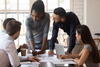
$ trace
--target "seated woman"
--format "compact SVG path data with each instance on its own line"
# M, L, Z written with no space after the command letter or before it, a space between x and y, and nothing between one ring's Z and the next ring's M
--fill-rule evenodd
M69 54L65 55L60 55L60 58L64 59L67 58L74 58L74 60L77 64L78 66L82 66L85 62L86 66L87 67L99 67L99 64L98 64L100 60L98 49L91 35L89 28L85 25L81 25L77 27L76 32L76 37L77 41L82 42L84 46L84 47L80 53L81 54L71 54L67 55Z

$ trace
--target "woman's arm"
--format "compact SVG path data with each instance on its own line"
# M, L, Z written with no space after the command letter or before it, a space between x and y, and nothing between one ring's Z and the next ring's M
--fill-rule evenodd
M46 23L44 27L43 34L42 44L40 54L42 53L42 55L45 51L47 46L47 42L48 34L50 23L50 17L48 13L45 19L48 21L45 21Z
M79 58L80 57L79 54L69 54L65 55L60 55L61 60L62 59L73 58L74 59L75 58Z
M89 50L86 48L84 48L81 53L80 55L81 55L79 59L75 59L74 61L78 64L76 65L83 65L87 58L88 58L89 54Z

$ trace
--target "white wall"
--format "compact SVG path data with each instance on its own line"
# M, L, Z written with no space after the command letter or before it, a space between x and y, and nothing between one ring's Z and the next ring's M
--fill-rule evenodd
M86 12L85 16L86 20L86 23L89 27L92 33L93 34L98 32L99 34L100 32L100 0L86 0L85 9L85 14Z

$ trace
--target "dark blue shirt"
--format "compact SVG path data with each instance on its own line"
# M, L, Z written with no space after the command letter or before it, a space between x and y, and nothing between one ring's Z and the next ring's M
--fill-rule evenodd
M60 28L69 35L70 39L69 40L69 45L68 52L70 53L74 47L75 45L75 41L76 37L75 39L76 26L79 25L80 25L80 23L78 17L72 12L67 12L66 14L66 18L64 22L60 22L56 23L54 21L53 26L52 37L50 43L50 50L53 50L55 47L55 43L57 39L58 33L59 28Z

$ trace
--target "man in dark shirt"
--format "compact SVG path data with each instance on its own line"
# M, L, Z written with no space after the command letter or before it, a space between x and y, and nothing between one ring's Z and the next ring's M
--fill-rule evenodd
M71 52L75 45L75 41L76 37L75 39L76 27L78 25L80 25L80 22L77 16L72 12L67 12L66 14L66 12L63 8L59 7L55 9L54 12L53 19L54 21L53 26L52 37L50 42L49 49L50 49L49 54L53 54L53 51L55 47L55 43L57 39L59 28L60 28L69 35L70 39L69 37L69 46L67 52L67 53L71 53Z

